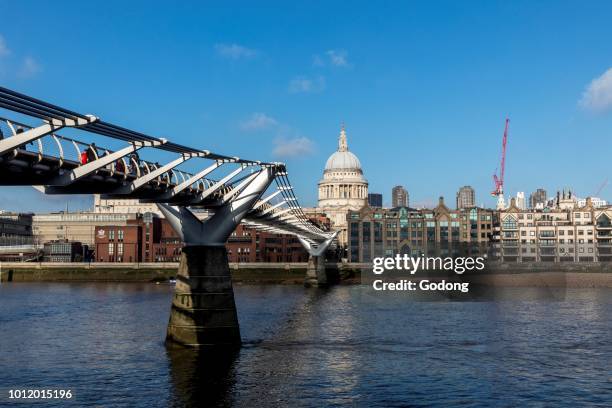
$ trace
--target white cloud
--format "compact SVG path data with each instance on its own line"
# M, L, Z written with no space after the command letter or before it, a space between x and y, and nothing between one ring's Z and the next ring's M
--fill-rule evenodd
M348 53L344 50L328 50L326 53L329 58L330 62L330 64L339 67L347 67L350 65L347 58L348 57Z
M610 68L600 76L592 80L585 90L579 103L584 108L596 112L603 112L612 109L612 68Z
M290 93L307 93L320 92L325 89L325 77L320 76L316 78L300 77L296 77L290 81L288 89Z
M317 67L321 67L325 66L325 63L323 59L320 55L314 55L313 58L313 66Z
M314 152L314 143L308 137L298 137L289 139L280 137L274 141L273 155L280 157L292 157L309 155Z
M223 57L236 60L245 58L251 58L257 56L259 52L257 50L248 48L234 43L232 44L216 44L215 49L218 54Z
M346 50L338 49L333 49L331 50L327 50L322 56L317 54L313 56L313 61L312 65L315 67L333 66L338 67L342 67L347 68L352 66L348 60L348 53Z
M241 123L240 128L245 131L259 130L266 129L273 127L278 125L278 121L275 119L263 113L253 113L248 119Z
M10 53L10 49L9 49L3 36L1 34L0 36L0 57L8 56Z
M42 68L34 58L29 56L24 59L22 64L18 73L19 77L27 78L32 77L42 71Z

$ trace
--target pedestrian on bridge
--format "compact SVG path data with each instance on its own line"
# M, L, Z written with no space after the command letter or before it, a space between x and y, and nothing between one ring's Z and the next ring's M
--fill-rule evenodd
M91 162L96 160L97 158L96 147L95 143L92 142L89 146L87 150L87 153L86 158L87 156L87 162Z

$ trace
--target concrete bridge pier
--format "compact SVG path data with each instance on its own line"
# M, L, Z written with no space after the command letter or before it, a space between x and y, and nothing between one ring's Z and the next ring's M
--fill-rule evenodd
M225 246L186 246L183 251L178 271L176 287L172 302L170 318L167 331L167 341L191 347L218 346L236 347L241 345L240 332L231 278Z
M325 258L325 254L329 246L340 232L338 231L322 243L317 243L298 236L299 240L309 254L309 259L304 284L305 287L323 287L328 286L329 283L327 275Z
M305 280L303 285L306 287L324 287L328 285L327 274L325 266L325 256L316 256L310 255L309 257Z

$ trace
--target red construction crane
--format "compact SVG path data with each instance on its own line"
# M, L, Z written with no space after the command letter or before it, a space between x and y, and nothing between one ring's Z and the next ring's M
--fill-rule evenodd
M505 170L505 166L506 148L508 132L509 124L509 120L507 117L505 123L505 128L502 143L501 163L500 168L500 174L498 178L497 173L497 168L493 177L495 186L495 190L491 194L494 196L498 196L503 195L504 178Z

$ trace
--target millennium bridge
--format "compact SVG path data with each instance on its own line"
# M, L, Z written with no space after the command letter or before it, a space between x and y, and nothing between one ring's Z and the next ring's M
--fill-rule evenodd
M244 159L180 145L165 138L151 136L106 122L94 115L78 113L0 86L0 107L6 110L11 118L0 117L0 186L31 186L46 194L99 194L104 198L137 199L145 203L154 203L184 242L167 333L167 341L187 346L236 346L241 343L239 327L225 243L238 224L243 223L254 229L296 236L311 256L305 283L310 286L326 285L324 254L328 247L335 244L336 233L325 230L308 218L300 206L290 183L285 164ZM205 209L210 215L202 220L192 211ZM112 146L106 148L96 144L99 138ZM197 170L187 172L186 165Z

